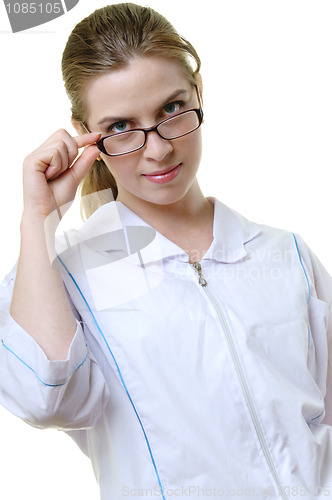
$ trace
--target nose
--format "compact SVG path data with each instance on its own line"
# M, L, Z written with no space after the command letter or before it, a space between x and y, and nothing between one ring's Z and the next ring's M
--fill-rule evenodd
M166 140L159 136L156 131L150 131L147 135L146 139L146 143L144 147L144 157L147 159L154 160L159 162L163 160L169 153L173 151L173 146L170 140Z

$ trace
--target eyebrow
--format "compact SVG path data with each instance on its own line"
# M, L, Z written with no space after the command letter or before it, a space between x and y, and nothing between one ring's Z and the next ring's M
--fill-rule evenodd
M178 89L169 96L163 103L159 108L160 109L161 109L174 99L182 95L182 94L186 94L189 95L189 94L188 90L184 89ZM121 121L128 120L132 120L132 118L121 116L115 117L107 116L103 118L96 124L99 125L103 124L106 122L110 122L115 123Z

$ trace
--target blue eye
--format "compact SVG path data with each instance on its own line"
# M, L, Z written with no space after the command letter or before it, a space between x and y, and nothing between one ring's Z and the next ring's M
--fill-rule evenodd
M181 101L175 101L177 102L172 102L168 104L163 108L166 114L172 114L180 111L181 107L183 106L183 102Z
M113 124L109 127L108 126L107 132L116 133L118 133L126 131L128 126L128 122L126 121L120 121Z

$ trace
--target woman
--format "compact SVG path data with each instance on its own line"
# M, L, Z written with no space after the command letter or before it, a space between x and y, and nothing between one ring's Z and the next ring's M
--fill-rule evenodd
M91 459L103 499L133 497L244 496L278 498L301 497L309 499L331 494L332 467L331 434L331 369L328 363L328 348L331 344L332 281L322 266L300 238L285 231L252 223L217 200L203 197L196 176L201 154L202 90L199 59L193 47L178 35L170 24L155 11L132 4L119 4L97 10L73 29L63 55L63 77L72 105L72 122L79 135L75 137L61 129L24 160L24 208L21 226L21 251L17 269L7 277L1 289L3 318L0 371L1 403L33 426L59 428L68 433ZM54 244L54 231L81 183L83 211L88 218L80 230L68 232ZM75 160L81 147L84 152Z

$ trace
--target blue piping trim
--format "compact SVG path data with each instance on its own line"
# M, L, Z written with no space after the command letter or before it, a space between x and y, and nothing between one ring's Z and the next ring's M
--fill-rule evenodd
M3 347L9 351L12 354L29 369L34 373L37 378L44 386L51 387L58 387L66 385L66 384L70 377L68 377L67 381L63 383L59 384L48 384L44 382L43 381L38 375L35 370L31 367L24 361L13 351L8 347L5 344L3 340L1 340ZM77 367L73 372L73 374L82 366L87 359L88 355L87 353L84 359Z
M311 421L315 420L322 416L324 414L325 410L323 410L318 416L313 418L312 420L311 418Z
M305 276L308 288L308 293L307 304L308 304L311 294L310 286L307 274L305 270L301 256L299 249L298 244L296 237L294 233L292 233L295 243L299 259L299 260ZM311 336L309 324L308 325L308 350L310 346Z
M308 349L310 348L311 336L311 334L309 324L308 325Z
M127 395L135 413L140 425L148 448L150 456L157 478L163 500L165 499L161 482L158 471L152 452L148 438L141 420L139 416L133 401L131 397L127 388L118 364L112 351L103 332L98 323L86 299L74 278L62 260L59 255L56 256L72 280L75 286L79 292L87 307L92 317L94 322L104 341L112 357L117 369L120 378Z
M300 253L296 237L295 237L294 233L292 233L295 243L299 259L301 265L304 273L305 275L306 280L308 288L308 297L307 302L308 304L311 294L310 287L308 277L304 267L302 259Z

